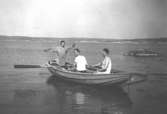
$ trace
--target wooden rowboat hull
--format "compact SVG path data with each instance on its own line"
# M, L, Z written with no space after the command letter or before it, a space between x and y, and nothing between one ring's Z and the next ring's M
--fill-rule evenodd
M79 83L82 84L86 84L97 85L101 84L104 85L113 84L117 84L122 83L129 80L130 76L127 74L119 73L103 74L86 73L76 72L71 72L64 69L53 66L54 67L48 67L48 69L52 74L54 76L58 78L59 78L73 82Z

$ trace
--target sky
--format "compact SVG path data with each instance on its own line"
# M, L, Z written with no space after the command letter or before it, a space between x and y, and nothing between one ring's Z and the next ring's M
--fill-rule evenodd
M21 36L46 37L76 37L101 38L124 39L148 38L152 38L167 37L167 0L0 0L0 35Z

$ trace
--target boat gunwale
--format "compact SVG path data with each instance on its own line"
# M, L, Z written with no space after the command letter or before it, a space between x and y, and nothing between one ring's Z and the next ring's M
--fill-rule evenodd
M123 78L121 79L125 78L126 78L126 79L130 77L129 74L117 73L105 74L101 74L87 73L73 72L69 72L65 70L58 69L53 66L54 67L50 67L47 69L53 70L50 72L55 73L59 75L61 75L60 73L67 73L65 75L67 76L62 75L62 76L63 77L77 79L86 79L84 80L88 79L90 80L93 79L91 80L97 79L95 80L102 79L106 79L117 78L118 79ZM69 74L68 76L66 75ZM124 78L123 76L124 74Z

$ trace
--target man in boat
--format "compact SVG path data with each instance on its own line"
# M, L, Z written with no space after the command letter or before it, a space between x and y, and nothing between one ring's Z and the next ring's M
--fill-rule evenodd
M75 63L74 64L76 72L77 71L82 72L86 72L86 66L88 65L87 62L86 58L82 55L81 56L80 51L77 47L77 49L75 49L75 56L76 56L74 61Z
M99 64L93 66L93 67L97 68L97 72L95 73L100 74L110 74L111 73L112 65L111 58L109 56L109 50L106 48L105 47L102 51L102 55L104 59L103 60L101 63L97 63Z
M58 46L55 48L50 48L43 51L48 52L54 53L54 59L49 61L48 63L52 65L57 64L63 66L65 65L66 49L65 46L65 41L63 40L61 40L59 46Z

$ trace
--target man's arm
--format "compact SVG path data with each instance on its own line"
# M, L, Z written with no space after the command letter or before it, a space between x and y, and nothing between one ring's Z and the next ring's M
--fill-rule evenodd
M48 52L52 50L52 48L47 48L49 49L44 49L44 52Z
M99 67L103 64L100 62L94 65L91 66L95 67Z
M49 48L44 50L44 52L51 52L58 53L57 47L55 48Z
M102 68L98 70L102 72L106 71L109 65L109 61L110 63L109 59L107 59L103 68Z

